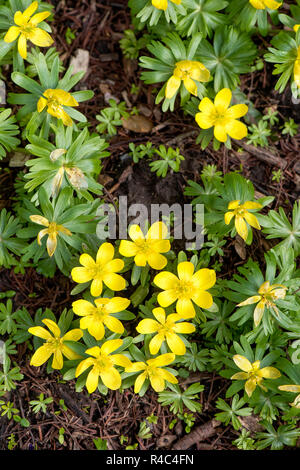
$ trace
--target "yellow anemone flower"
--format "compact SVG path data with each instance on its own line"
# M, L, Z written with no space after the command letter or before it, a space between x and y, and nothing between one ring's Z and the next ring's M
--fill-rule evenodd
M297 32L300 26L300 24L296 24L297 25L294 25L293 29L296 33Z
M14 42L19 36L18 43L18 51L23 59L27 59L27 40L29 40L35 45L41 47L49 47L53 42L51 36L46 31L36 26L50 16L51 12L46 12L38 13L32 16L38 7L38 1L34 1L23 13L21 11L17 11L14 16L14 21L15 25L10 27L3 40L8 43Z
M254 311L254 322L255 326L259 325L262 319L264 312L265 307L269 308L271 307L277 312L279 312L274 302L278 299L284 299L286 294L287 287L283 285L279 284L270 285L270 281L265 281L260 287L258 291L258 295L250 297L237 305L239 307L253 304L258 303Z
M300 45L297 50L297 57L294 64L294 71L293 69L294 76L294 80L298 88L300 88Z
M177 379L172 373L162 368L172 363L175 359L175 354L171 353L166 353L168 354L163 354L153 359L150 359L145 362L139 362L131 364L130 367L126 367L125 372L135 372L144 371L135 379L134 392L139 393L146 379L150 380L151 385L156 392L162 392L165 388L165 381L167 381L174 384L179 383Z
M120 388L122 380L119 372L115 367L115 365L128 368L131 364L131 362L125 355L119 354L110 354L114 351L121 347L124 342L120 339L106 341L101 347L95 346L85 351L85 353L90 355L90 357L81 361L76 370L75 376L77 377L83 373L86 370L92 366L92 368L87 376L86 385L88 392L90 393L94 392L97 388L100 377L104 385L111 390L116 390Z
M298 393L298 394L295 399L294 402L290 403L290 405L296 408L300 409L300 385L283 385L278 387L280 390L289 392Z
M254 214L250 213L249 210L259 209L263 207L261 204L256 202L248 201L240 205L240 200L235 200L228 203L228 208L229 212L226 212L224 217L226 226L229 225L233 217L235 217L235 227L238 234L245 240L247 239L248 235L248 228L246 222L251 226L259 230L261 229L260 225L257 219Z
M263 10L267 8L274 10L278 9L282 4L282 2L280 2L273 0L249 0L250 4L256 9Z
M80 256L79 261L83 267L76 267L72 269L71 274L73 280L78 283L84 283L92 280L90 291L91 291L92 296L96 297L100 296L103 288L103 283L110 289L114 291L119 291L125 288L126 283L123 277L116 273L124 268L124 261L120 259L114 259L114 248L112 244L108 243L103 243L98 250L96 257L96 261L89 255L85 253Z
M61 336L61 330L55 322L49 319L43 319L42 321L54 335L52 336L45 328L38 326L29 328L28 332L35 336L46 340L42 346L38 348L32 357L30 363L32 365L38 367L47 362L51 355L53 354L52 369L62 369L63 365L63 355L70 360L74 360L81 357L70 348L63 343L66 341L78 341L83 336L83 332L79 329L72 329L63 336Z
M171 351L177 355L184 355L186 351L186 348L184 343L177 333L186 334L191 333L195 331L195 327L193 324L185 322L178 322L182 319L179 314L173 313L166 317L165 310L160 307L153 309L153 314L157 320L149 319L144 319L138 324L136 328L139 333L146 334L157 333L151 340L149 344L150 353L155 356L160 349L163 342L166 341Z
M247 136L248 131L246 125L237 119L248 113L248 107L244 104L239 104L229 107L232 97L232 93L227 87L218 92L214 100L214 104L208 97L203 98L199 105L199 110L202 112L195 114L195 119L200 128L207 129L214 127L214 135L217 140L224 143L227 139L228 134L233 139L240 140Z
M213 299L211 295L207 290L214 286L216 279L216 274L214 270L205 268L201 269L194 273L194 265L190 262L180 262L177 267L178 277L173 273L164 271L156 275L153 281L155 285L164 290L164 292L159 293L157 299L159 304L163 307L167 307L177 301L176 308L176 312L184 319L195 317L195 310L193 304L194 301L199 307L207 309L211 307L213 303Z
M152 5L156 8L160 10L167 10L168 6L168 0L152 0ZM169 0L173 3L177 5L180 5L182 0Z
M164 268L167 263L167 258L159 253L167 253L170 249L170 244L169 240L165 240L168 234L167 226L161 222L155 222L150 228L146 236L142 232L142 231L138 225L132 225L129 230L129 236L133 241L122 240L120 244L119 251L122 256L129 257L134 256L134 261L137 266L146 266L147 262L153 269L159 270Z
M47 227L47 228L42 230L38 233L37 240L39 245L41 245L41 240L44 236L48 234L48 238L46 243L48 255L52 257L56 249L57 245L57 237L59 234L59 232L72 237L72 233L66 228L62 225L57 224L53 221L50 222L47 218L37 215L31 215L30 218L31 221L40 225Z
M181 85L181 81L183 81L185 87L188 92L196 96L197 96L197 85L194 81L203 82L207 82L210 77L210 73L202 63L197 61L183 60L176 63L174 71L172 75L167 82L165 92L165 97L170 100L175 94Z
M61 89L48 89L43 92L43 96L39 100L37 104L37 110L40 114L47 105L47 112L58 119L61 119L64 125L68 126L72 126L73 122L71 118L64 109L64 106L74 107L78 106L78 103L73 96L69 93Z
M245 357L240 355L234 355L233 359L235 363L243 372L239 372L234 374L230 379L241 380L246 380L245 387L245 391L250 398L257 385L265 391L267 391L266 387L262 385L263 378L275 379L281 376L279 370L273 367L265 367L260 370L260 361L258 360L252 363Z
M115 333L121 334L124 332L124 328L121 322L111 314L125 310L130 305L130 300L120 297L116 297L112 298L99 298L94 300L96 307L92 303L82 299L75 301L72 305L74 312L78 315L83 317L80 321L80 329L87 329L90 334L97 340L101 340L105 334L105 326L111 331Z

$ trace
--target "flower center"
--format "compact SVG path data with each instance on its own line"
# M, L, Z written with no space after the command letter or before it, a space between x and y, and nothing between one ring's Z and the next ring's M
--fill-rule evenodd
M177 298L191 298L194 292L194 287L191 281L180 280L179 279L175 288L175 293L176 291Z
M105 355L101 355L96 359L95 364L95 366L100 370L98 371L103 371L108 368L112 368L113 366L113 362L111 358L109 356Z
M148 255L152 252L151 243L149 240L139 240L135 242L139 250L139 253L146 255Z
M48 229L48 233L49 235L52 234L57 234L58 232L58 227L56 223L54 222L50 222Z
M63 346L63 342L62 338L53 338L46 341L50 346L51 346L54 351L59 349L61 350Z

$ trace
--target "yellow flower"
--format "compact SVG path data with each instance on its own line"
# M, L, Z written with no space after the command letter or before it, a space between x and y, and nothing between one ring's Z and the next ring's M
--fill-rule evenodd
M129 306L130 300L120 297L116 297L112 298L99 298L94 300L96 307L92 303L85 300L76 300L72 305L74 312L78 315L83 317L80 321L80 329L88 329L88 332L97 340L101 340L105 334L105 326L111 331L115 333L121 334L124 332L124 328L122 324L118 319L110 314L115 313L125 310Z
M256 9L263 10L266 8L272 9L275 10L279 8L281 6L282 2L278 2L274 0L249 0L250 4Z
M78 103L73 96L69 93L61 89L48 89L43 92L43 96L39 100L37 104L37 110L40 114L47 105L47 112L58 119L61 119L64 125L68 126L72 126L73 122L71 118L64 109L64 106L74 107L78 106Z
M245 387L245 391L250 398L257 385L265 391L267 391L266 387L262 385L263 378L275 379L281 376L279 370L273 367L265 367L260 370L260 361L258 360L252 363L245 357L240 355L234 355L233 359L235 363L243 372L239 372L233 375L230 379L241 380L246 380Z
M86 370L92 366L92 368L87 376L86 385L88 392L90 393L94 392L97 388L100 377L104 385L111 390L116 390L120 388L121 384L121 377L119 372L114 366L130 367L131 362L125 355L119 354L110 354L114 351L122 346L123 341L120 339L106 341L101 347L95 346L85 351L85 353L93 356L83 360L77 367L75 375L77 377L83 373Z
M103 281L108 288L114 291L119 291L125 289L126 282L117 272L122 270L124 266L123 260L119 259L114 259L114 248L112 244L108 243L103 243L98 250L95 262L89 254L82 254L79 259L80 264L84 267L76 267L72 269L71 274L73 280L78 283L84 283L92 280L91 287L91 294L95 297L100 296L103 288Z
M295 24L293 28L295 32L297 32L300 26L300 24L296 24L296 26Z
M50 222L47 218L37 215L31 215L30 218L31 221L40 225L47 227L47 228L42 230L38 233L37 240L39 245L41 245L41 239L48 233L47 246L47 251L49 256L52 257L56 249L57 245L57 237L59 234L59 232L72 237L72 233L66 228L62 225L58 225L53 221Z
M170 100L175 94L181 85L181 81L183 81L185 87L188 92L196 96L197 96L197 85L194 81L203 82L207 82L210 77L210 73L203 64L197 61L183 60L176 63L174 71L172 75L167 82L165 92L165 97Z
M70 348L63 343L66 341L77 341L82 337L83 333L80 329L72 329L63 336L61 336L61 330L55 322L49 319L43 319L42 321L54 335L52 336L45 328L38 326L29 328L28 332L38 337L46 340L42 346L38 348L32 357L30 364L34 366L38 367L45 363L53 353L52 369L62 369L63 365L63 355L70 360L74 360L82 357L78 355Z
M228 208L229 212L226 212L224 217L226 225L229 225L233 217L235 217L235 227L238 234L246 241L248 234L248 228L246 222L251 226L259 230L261 229L260 225L257 219L254 214L250 213L249 210L258 209L262 208L261 204L256 202L248 201L240 205L240 200L235 200L228 203Z
M38 1L34 1L23 13L21 11L17 11L14 16L14 21L15 25L10 27L3 40L8 43L14 42L19 36L18 43L18 49L19 53L23 59L27 59L27 40L29 40L38 47L49 47L53 42L52 38L47 32L42 29L37 27L37 25L50 16L51 12L46 12L38 13L32 16L38 7Z
M255 326L259 325L262 319L264 312L265 307L269 308L271 307L277 312L277 308L274 302L278 299L284 299L286 294L287 287L283 285L279 284L270 285L270 281L265 281L260 287L258 291L258 295L250 297L237 305L239 307L253 304L258 303L254 311L254 322Z
M289 392L298 393L298 394L295 399L294 402L290 403L290 405L296 408L300 409L300 385L283 385L278 387L280 390Z
M186 351L186 348L184 343L177 333L187 334L195 331L195 327L193 324L185 322L178 322L182 319L179 314L174 313L169 315L166 318L165 309L159 307L152 310L153 314L157 320L149 319L144 319L138 324L136 328L139 333L146 334L157 333L151 340L149 344L150 353L155 356L160 349L162 344L165 340L173 353L177 355L184 355Z
M195 310L193 304L194 301L199 307L207 309L211 307L213 303L213 299L210 293L206 292L216 283L216 274L214 270L208 269L201 269L194 274L194 264L190 262L180 262L177 267L178 277L173 273L164 271L156 275L153 282L165 292L159 293L157 299L159 304L163 307L167 307L177 301L176 310L182 319L191 318L195 317Z
M167 259L159 253L167 253L170 249L170 244L169 240L165 240L168 234L167 226L161 222L155 222L148 231L146 238L138 225L132 225L129 230L129 236L133 241L122 240L120 244L119 251L122 256L129 257L134 256L134 261L137 266L146 266L146 262L154 269L159 270L164 268L167 263Z
M248 131L246 125L237 120L248 113L248 107L244 104L237 104L229 108L232 96L232 93L227 87L218 92L213 103L208 97L203 98L199 105L199 109L201 112L196 114L195 119L200 128L207 129L214 127L214 135L217 140L224 143L227 139L227 134L234 139L240 140L247 136Z
M165 388L165 381L175 384L179 382L174 375L168 371L162 368L172 363L175 359L175 354L167 353L168 354L163 354L153 359L150 359L145 362L139 362L131 364L130 367L126 367L125 372L135 372L144 371L135 379L134 392L139 393L146 379L150 380L151 385L156 392L162 392Z
M168 7L168 0L152 0L152 4L155 8L166 11ZM177 5L179 5L181 4L181 0L171 0L171 2Z
M294 80L298 88L300 88L300 45L297 50L297 59L295 60L294 67Z

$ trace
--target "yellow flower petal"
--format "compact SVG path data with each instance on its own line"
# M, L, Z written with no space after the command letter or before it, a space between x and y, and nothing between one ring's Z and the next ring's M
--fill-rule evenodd
M125 355L121 354L115 354L111 356L111 358L114 364L120 366L124 368L126 368L130 367L132 363L131 362Z
M109 316L104 319L104 323L107 328L111 331L118 334L122 334L124 332L124 328L120 320L112 316Z
M47 240L46 247L47 245L47 250L49 257L52 257L56 249L57 245L57 234L55 233L50 233Z
M101 354L109 354L121 347L123 343L123 340L119 339L114 339L116 340L109 340L104 343L101 347Z
M30 23L34 26L35 26L46 19L47 18L52 14L49 12L41 12L36 14L31 18Z
M157 393L162 392L165 388L165 381L162 376L156 375L154 376L150 376L150 382L152 387Z
M252 394L256 387L256 379L254 378L250 378L252 379L248 379L245 384L245 390L248 396L251 397Z
M116 390L120 388L121 386L121 381L122 383L121 377L119 373L114 367L111 368L100 373L100 376L103 382L106 387L112 390Z
M134 224L130 226L129 231L129 235L131 239L135 242L137 241L144 240L145 238L143 233L139 225L135 224Z
M27 58L27 40L25 35L21 33L19 38L18 41L18 51L22 58L25 59Z
M248 378L248 374L245 372L238 372L234 374L231 378L233 380L244 380Z
M23 16L22 12L21 11L17 11L14 15L14 23L19 26L23 26L26 22L26 20Z
M143 370L145 370L147 366L144 362L138 362L134 363L131 363L131 365L126 367L126 369L125 371L130 373L137 372Z
M185 322L181 322L174 325L173 330L174 332L184 334L188 334L193 333L196 329L194 324Z
M208 97L204 97L201 101L199 105L199 110L208 115L214 115L215 113L215 108L214 104Z
M82 357L76 353L70 348L67 346L63 344L62 347L62 352L65 357L67 357L67 359L72 360L80 359Z
M125 289L126 283L125 279L119 275L115 273L108 273L110 274L105 274L103 277L103 281L111 290L115 291L119 291Z
M52 364L52 368L55 369L59 370L62 369L63 365L63 357L62 352L58 349L56 349L54 353Z
M96 263L95 262L91 256L85 253L81 255L79 259L80 264L87 268L93 269L96 267Z
M176 307L176 311L183 319L194 318L196 314L195 309L191 300L189 299L179 299L177 302Z
M216 272L212 269L211 269L204 268L199 270L193 275L192 280L193 283L198 289L203 290L207 290L214 286L216 282Z
M196 294L193 295L192 299L200 308L209 309L213 304L213 299L212 295L208 292L199 290Z
M233 119L237 119L247 114L248 110L248 106L244 104L238 104L229 108L226 113L226 118Z
M144 319L139 322L139 323L136 327L136 331L137 329L138 333L145 334L150 334L156 332L157 332L161 325L156 321L152 319Z
M214 126L215 121L210 114L208 114L204 112L200 112L195 115L195 119L199 127L203 129L208 129Z
M265 4L268 8L276 10L277 9L281 6L282 2L278 2L274 0L264 0L265 2Z
M115 273L122 270L124 267L124 261L120 259L114 259L112 260L107 262L105 266L105 269L106 273Z
M28 33L28 39L34 44L40 47L48 47L53 44L53 40L49 34L47 32L40 28L34 28L33 30Z
M38 8L38 1L35 1L31 3L28 8L25 9L23 13L23 18L26 20L24 21L28 21L30 18Z
M217 124L216 124L214 128L214 135L217 140L223 143L225 143L227 139L227 134L223 125Z
M80 375L86 370L94 364L94 359L92 358L87 358L80 362L76 369L75 376L76 378Z
M173 303L177 300L177 295L175 290L173 289L168 289L164 291L159 293L157 297L157 300L160 306L165 307L167 307Z
M158 322L162 324L165 323L166 319L165 310L163 308L159 307L152 309L152 312Z
M54 335L56 338L60 337L61 333L61 331L57 324L53 321L49 319L43 319L42 321Z
M248 229L246 223L242 217L238 216L236 216L235 219L235 227L237 232L241 237L244 240L246 240L248 235Z
M40 225L46 226L47 227L49 226L49 222L47 218L37 215L32 215L29 217L31 221Z
M103 284L101 279L93 279L91 285L90 290L91 294L93 297L97 297L102 294ZM83 268L81 269L85 269L87 268ZM74 277L73 279L75 280ZM78 282L77 280L76 282ZM85 282L84 280L83 282Z
M265 306L265 301L263 298L257 305L254 311L254 324L256 328L260 323L263 317Z
M260 374L260 375L265 378L275 379L280 377L281 375L280 371L277 369L273 367L265 367L259 370Z
M160 374L162 378L167 381L173 384L179 383L176 377L171 373L168 371L164 369L160 369Z
M37 106L37 110L39 113L43 111L43 110L47 105L47 101L44 97L40 97L40 99L38 101Z
M279 386L278 388L283 391L298 393L300 392L300 385L281 385L283 386Z
M229 225L231 221L234 216L234 212L230 211L232 212L226 212L224 216L224 220L226 225Z
M95 346L91 348L90 348L85 351L86 354L90 354L88 355L95 357L93 358L98 358L101 354L101 350L100 347L96 346Z
M135 393L139 393L147 377L147 373L145 372L144 372L138 376L135 381L134 390Z
M178 264L177 268L178 276L181 281L190 281L194 273L194 267L193 263L186 261L187 262L182 262Z
M240 206L243 208L249 210L254 209L258 209L262 208L262 205L260 203L252 201L247 201Z
M33 335L46 340L52 339L52 337L50 333L44 328L39 326L35 327L32 327L28 329L28 332Z
M20 28L19 28L15 26L11 26L7 32L4 38L4 40L6 43L10 43L16 40L20 33Z
M121 240L121 241L119 249L119 253L123 256L128 257L132 257L136 255L138 248L133 242L125 240Z
M156 8L162 10L167 10L168 4L168 0L152 0L152 5Z
M163 334L159 333L161 334L156 334L151 340L149 344L149 348L150 352L152 355L156 355L158 353L165 338L164 334Z
M174 333L168 332L166 334L166 340L169 347L172 352L177 355L184 355L186 351L186 348L184 343L179 336Z
M82 329L73 329L69 331L63 336L63 341L77 341L82 338L83 334L84 333L80 330Z
M89 281L93 278L93 274L90 269L83 267L76 267L72 269L71 274L73 281L77 282L78 283L84 283Z
M44 236L48 234L48 230L47 228L42 230L38 233L37 240L38 244L41 245L41 241Z
M197 96L197 86L195 82L189 77L187 77L183 79L184 85L187 91L193 95Z
M153 223L151 227L149 229L146 236L146 240L159 240L167 238L168 234L168 228L165 223L159 221L154 223Z
M234 200L230 202L229 201L228 208L230 210L231 210L235 209L239 207L240 200Z
M96 257L96 262L98 263L105 264L112 260L114 256L114 248L112 244L106 242L102 244L98 250Z
M155 276L153 281L155 285L162 289L167 290L172 289L177 285L178 279L174 274L166 271L160 273Z
M234 355L233 358L233 360L237 366L239 368L245 372L248 372L252 370L252 365L250 361L245 357L240 355Z
M167 354L163 354L153 359L150 359L146 362L150 365L156 367L163 367L168 365L174 361L175 359L175 354L171 353L165 353Z
M34 354L31 359L30 364L36 367L38 367L48 361L53 352L53 350L50 345L46 343L36 350Z
M170 77L167 82L165 92L165 97L168 99L170 99L175 95L179 88L181 83L181 80L173 75L173 76Z
M232 94L231 90L227 88L225 88L220 91L217 94L214 101L214 104L218 113L222 115L223 114L225 114L227 110L230 105Z
M261 296L260 295L256 295L248 298L244 301L238 304L237 306L239 307L243 306L250 305L254 304L260 301L261 300Z
M130 300L122 297L113 297L115 298L109 299L109 301L107 304L106 310L110 313L115 313L120 312L126 309L130 304ZM97 298L95 301L97 305ZM99 299L102 300L103 302L103 299Z
M151 268L156 270L160 270L164 268L167 264L167 258L164 256L158 253L151 253L148 257L148 262Z
M249 225L259 230L261 229L260 225L257 219L254 214L253 214L249 212L245 212L244 216L246 221L247 221Z
M99 375L98 371L94 366L93 368L89 373L87 377L86 383L86 387L89 393L92 393L97 389L99 380Z
M225 130L230 137L237 140L241 140L247 136L248 132L247 126L243 123L237 120L233 120L229 122L225 125Z

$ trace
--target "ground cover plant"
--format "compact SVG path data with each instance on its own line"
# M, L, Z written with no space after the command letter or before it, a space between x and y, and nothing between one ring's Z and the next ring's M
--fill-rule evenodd
M300 0L283 2L272 0L175 0L61 1L2 0L0 7L0 298L0 449L139 450L159 449L230 450L294 449L300 446L300 205L299 125L300 93ZM156 220L138 217L137 206L149 212L158 204L168 209ZM204 242L188 236L187 227L202 237ZM108 231L106 225L112 221L114 231ZM127 201L125 218L122 200Z

